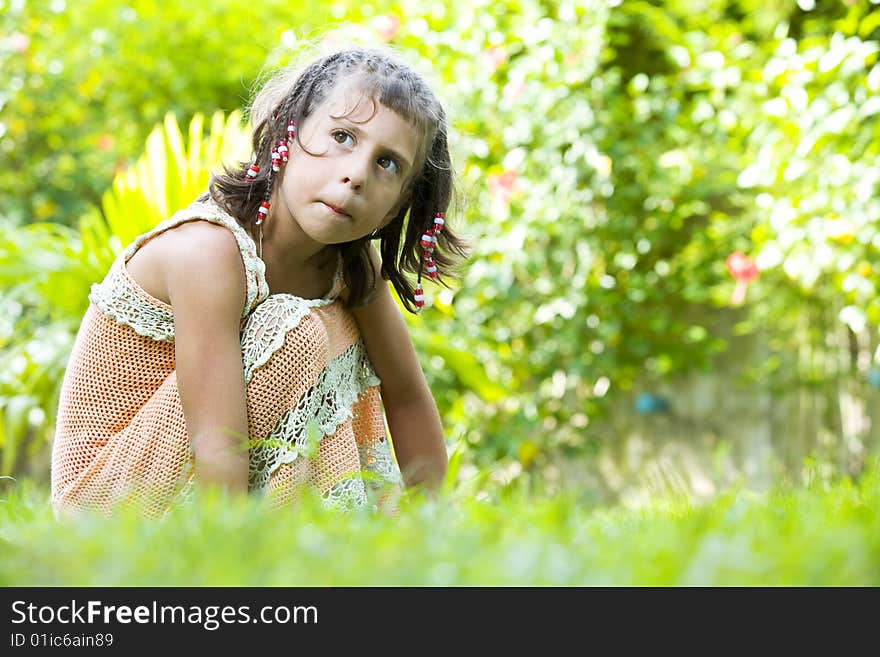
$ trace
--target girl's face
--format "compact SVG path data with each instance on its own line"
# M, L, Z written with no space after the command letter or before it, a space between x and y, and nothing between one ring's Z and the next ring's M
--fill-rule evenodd
M311 240L324 245L348 242L364 237L389 222L397 213L406 182L411 176L419 148L419 135L411 124L393 111L375 102L355 88L340 84L300 127L300 138L307 152L294 143L290 144L289 160L285 167L281 184L274 193L273 212L283 223L289 216Z

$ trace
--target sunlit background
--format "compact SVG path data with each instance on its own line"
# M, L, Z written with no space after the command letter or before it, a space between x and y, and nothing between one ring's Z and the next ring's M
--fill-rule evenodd
M449 109L461 200L450 218L472 242L473 256L452 289L430 288L425 313L408 320L444 421L449 447L463 455L458 477L490 486L518 485L539 495L572 490L584 503L637 505L661 493L710 499L732 486L765 487L858 476L880 449L880 354L878 350L880 247L880 68L877 64L880 11L877 0L624 0L506 0L362 2L216 0L184 3L94 0L0 1L0 474L46 481L60 379L93 282L100 281L119 249L204 189L210 172L224 159L248 157L241 113L259 76L288 60L310 39L390 44L434 80Z

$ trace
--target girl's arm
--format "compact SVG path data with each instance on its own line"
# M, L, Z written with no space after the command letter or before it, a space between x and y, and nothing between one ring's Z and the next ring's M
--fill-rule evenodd
M422 371L405 321L387 286L377 272L377 291L366 305L351 309L365 343L370 360L381 381L381 394L396 456L407 486L423 486L429 489L437 489L445 476L448 460L442 426L437 408Z
M247 492L248 464L247 439L248 426L245 389L239 332L241 311L246 301L246 288L243 264L234 236L226 229L203 222L193 222L168 233L176 233L165 251L164 263L165 283L174 316L177 382L188 433L194 454L196 479L201 484L238 492Z

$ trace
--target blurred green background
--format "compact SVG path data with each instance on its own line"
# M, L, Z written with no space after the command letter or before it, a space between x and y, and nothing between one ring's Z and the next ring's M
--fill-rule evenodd
M749 0L368 2L348 3L213 0L201 3L0 0L0 474L46 481L59 384L91 284L100 280L119 249L206 187L209 171L225 159L248 156L240 112L261 74L284 62L309 38L390 43L433 78L451 113L453 147L463 201L451 218L474 246L460 283L450 290L428 289L429 309L409 320L451 444L462 450L461 478L484 476L487 485L517 484L537 493L575 492L583 502L637 504L661 492L711 499L736 483L755 488L859 476L880 447L880 300L877 289L880 158L880 8L875 0Z

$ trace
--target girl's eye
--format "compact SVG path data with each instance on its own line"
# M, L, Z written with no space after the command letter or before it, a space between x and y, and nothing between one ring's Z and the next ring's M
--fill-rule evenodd
M387 157L380 157L377 162L381 168L386 170L392 173L398 173L400 169L399 165L394 159Z
M353 143L353 137L347 132L343 130L335 130L331 135L335 142L345 145L346 144Z

